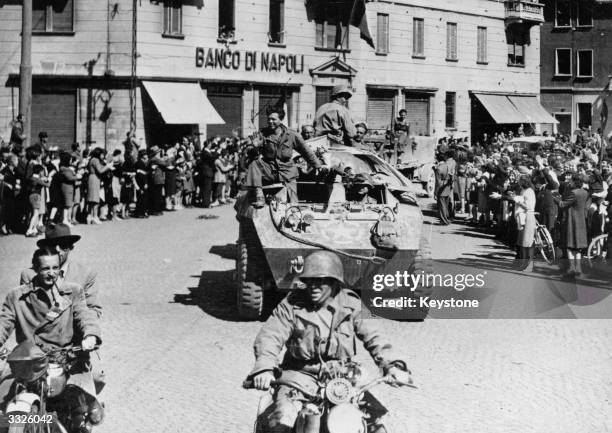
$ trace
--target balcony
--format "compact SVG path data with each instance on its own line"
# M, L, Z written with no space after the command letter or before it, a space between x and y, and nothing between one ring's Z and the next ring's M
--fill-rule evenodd
M516 23L538 24L544 22L544 5L537 2L513 0L508 0L504 2L505 6L505 18L507 24Z

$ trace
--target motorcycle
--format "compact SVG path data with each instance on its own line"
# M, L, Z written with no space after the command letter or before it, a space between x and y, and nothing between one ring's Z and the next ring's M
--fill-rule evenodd
M16 349L9 356L8 349L3 349L0 353L0 359L8 362L14 382L11 388L11 398L2 417L3 427L8 426L8 433L90 433L93 426L101 424L104 414L103 407L94 396L90 395L76 385L68 383L69 373L79 362L84 351L80 347L72 346L40 353L41 357L21 356Z
M273 401L274 389L283 385L299 391L304 397L295 399L302 403L293 432L302 433L387 433L386 429L380 419L388 413L385 407L368 391L378 385L383 384L418 388L411 383L399 383L390 376L380 376L360 386L360 380L363 376L360 364L353 362L330 361L324 364L324 370L317 382L318 390L308 389L291 379L291 372L284 372L279 379L272 381L270 391L260 399L259 406L254 428L254 433L265 433L264 426L258 421ZM243 382L244 389L251 389L255 387L252 379L248 379Z

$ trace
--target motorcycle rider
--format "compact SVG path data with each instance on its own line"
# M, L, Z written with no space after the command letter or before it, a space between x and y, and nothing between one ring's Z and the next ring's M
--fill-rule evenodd
M34 253L32 261L36 275L30 282L9 291L0 311L0 347L5 343L14 330L17 344L32 342L46 352L67 347L73 344L75 330L79 330L82 337L81 346L84 351L92 351L96 345L101 345L101 334L97 316L86 304L83 289L77 284L65 282L60 285L57 284L60 270L60 258L56 248L45 246ZM71 369L68 383L79 387L88 395L86 399L92 424L100 422L103 416L103 409L95 399L95 389L91 372L85 360ZM0 397L6 397L9 385L6 380L0 391Z
M319 357L325 362L352 359L356 354L356 338L360 339L378 366L398 383L407 383L411 380L405 364L394 353L390 343L375 326L375 321L362 319L361 301L357 294L345 287L343 266L339 257L334 253L326 251L316 251L305 259L303 272L300 279L307 289L293 291L278 305L257 336L254 345L256 364L249 375L256 389L265 390L269 388L280 368L283 378L289 377L303 389L317 390L317 377L322 368ZM291 433L300 409L302 393L291 387L282 384L275 391L273 404L260 417L260 421L265 427L265 431ZM283 361L279 364L279 355L286 346L286 351ZM378 432L385 432L383 425L377 423Z
M262 187L263 183L268 184L281 182L285 185L289 203L297 202L297 184L298 170L293 160L293 150L297 151L306 161L309 165L317 169L322 168L322 163L305 143L301 136L281 123L285 116L283 108L273 106L268 109L268 128L262 129L263 141L261 149L261 158L257 159L250 164L247 171L246 186L250 189L255 191L253 206L257 208L263 207L265 203Z

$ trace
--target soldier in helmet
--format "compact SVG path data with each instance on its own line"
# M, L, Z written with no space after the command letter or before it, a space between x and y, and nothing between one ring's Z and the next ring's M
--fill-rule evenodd
M316 136L322 136L326 135L333 138L337 141L343 143L348 146L352 145L351 141L357 134L355 126L347 107L348 101L352 96L353 93L350 87L345 85L335 85L332 90L331 101L323 105L316 111L314 124Z
M356 338L360 339L378 366L400 383L407 383L411 380L405 363L395 356L389 342L375 326L376 320L364 320L361 313L361 301L357 294L345 287L343 266L339 257L334 253L326 251L316 251L306 258L300 279L307 288L292 292L278 305L257 336L254 345L256 363L249 376L258 390L268 389L277 372L282 369L282 378L298 384L301 389L317 389L317 380L321 370L320 358L323 362L352 359L356 354ZM262 414L259 422L265 425L264 431L291 433L302 404L298 401L302 395L296 388L280 385L274 395L274 403ZM279 357L285 346L287 350L279 365Z

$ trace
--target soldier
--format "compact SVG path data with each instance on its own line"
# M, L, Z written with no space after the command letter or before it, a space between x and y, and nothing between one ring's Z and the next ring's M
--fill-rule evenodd
M286 346L287 350L280 366L302 389L317 389L317 376L321 371L320 358L323 362L352 359L356 354L356 338L360 339L378 366L399 383L410 383L410 375L404 362L398 359L388 341L376 327L375 320L363 320L361 313L361 302L357 294L345 288L343 265L339 257L332 252L316 251L306 258L301 279L307 289L293 291L278 305L257 336L254 345L256 361L250 376L253 380L255 388L262 390L268 389L279 367L278 358ZM297 402L303 395L295 389L282 385L275 392L273 404L262 414L260 422L264 425L264 431L291 432L296 420L301 403ZM377 426L380 432L386 431L382 425Z
M435 196L437 200L438 215L442 225L449 225L451 216L451 202L453 195L453 188L452 188L454 176L454 166L448 162L452 159L452 151L448 151L441 157L442 161L436 168L436 192Z
M303 125L301 129L301 135L305 142L306 141L315 137L315 132L314 128L310 125Z
M246 186L255 192L253 206L257 208L263 207L265 203L262 187L264 183L269 184L281 182L285 185L289 203L297 202L297 185L298 169L293 160L293 150L297 151L305 159L308 164L316 169L321 169L322 163L305 143L301 136L281 123L285 116L284 110L279 107L271 107L268 111L268 123L269 127L261 131L264 139L261 149L261 158L255 160L249 165L246 180Z
M349 86L341 85L337 85L333 88L330 102L322 105L316 112L314 124L317 137L326 135L335 140L348 146L351 146L351 140L356 134L356 130L347 107L348 101L352 96L352 91Z

